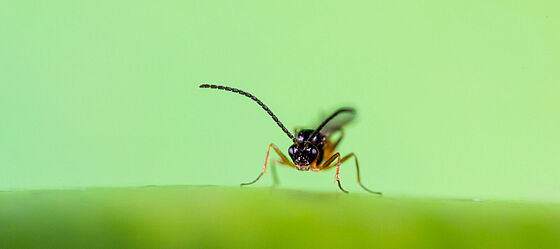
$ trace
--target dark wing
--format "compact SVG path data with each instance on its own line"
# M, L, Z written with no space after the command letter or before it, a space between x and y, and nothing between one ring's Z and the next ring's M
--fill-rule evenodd
M345 125L354 119L356 113L354 108L340 108L328 117L314 130L313 135L309 136L312 137L317 133L320 133L326 136L328 136L341 129Z

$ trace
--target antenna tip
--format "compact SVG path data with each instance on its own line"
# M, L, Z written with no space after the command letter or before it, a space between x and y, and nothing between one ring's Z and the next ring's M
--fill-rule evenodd
M198 87L201 88L210 88L210 85L208 84L202 84Z

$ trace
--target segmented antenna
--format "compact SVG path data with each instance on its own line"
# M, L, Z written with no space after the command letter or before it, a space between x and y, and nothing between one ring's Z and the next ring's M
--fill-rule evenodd
M294 141L294 143L297 142L293 135L291 133L273 113L267 106L263 104L261 100L249 93L238 89L225 86L207 84L203 84L198 87L203 88L210 88L215 89L224 90L240 94L252 99L254 101L258 103L272 118L277 124L288 136L288 137Z
M331 120L339 114L345 112L355 113L355 110L352 108L340 108L334 113L322 122L314 131L308 138L306 142L313 137L318 134L325 125Z

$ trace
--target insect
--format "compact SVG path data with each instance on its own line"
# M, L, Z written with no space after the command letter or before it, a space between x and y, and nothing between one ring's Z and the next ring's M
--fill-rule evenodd
M243 185L249 185L255 183L267 172L270 150L273 149L281 159L277 161L280 164L302 171L307 171L318 172L336 168L335 179L341 191L348 193L341 185L340 180L340 165L349 159L354 158L357 174L357 183L365 190L374 194L380 195L383 193L370 190L361 183L358 160L355 154L351 153L343 157L335 150L343 137L343 132L342 127L353 119L356 111L352 108L340 108L328 117L315 129L295 129L295 136L286 128L266 105L256 97L249 93L235 88L225 86L206 84L201 84L199 88L207 88L223 90L243 95L253 100L266 111L283 131L293 142L288 151L291 161L285 156L275 144L271 143L268 147L263 168L257 178L250 182L240 184ZM330 136L337 132L341 133L336 141L331 141Z

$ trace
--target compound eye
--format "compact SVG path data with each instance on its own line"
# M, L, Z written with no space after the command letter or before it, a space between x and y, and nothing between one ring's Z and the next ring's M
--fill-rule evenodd
M308 155L309 161L312 161L316 159L318 155L318 151L316 147L315 146L311 146L308 151L309 154Z
M291 146L288 151L290 155L293 155L294 154L296 149L295 146Z
M313 148L311 148L311 153L314 155L318 154L317 153L317 149Z

